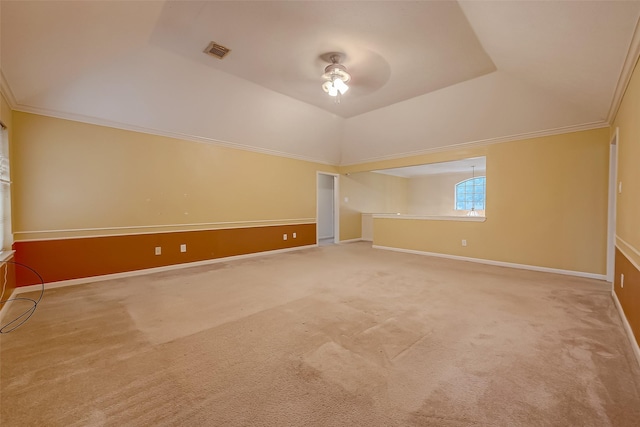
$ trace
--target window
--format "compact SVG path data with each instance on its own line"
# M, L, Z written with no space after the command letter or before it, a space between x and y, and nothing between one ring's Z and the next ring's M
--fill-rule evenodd
M481 176L462 181L455 185L455 210L485 210L486 176Z
M0 122L0 211L0 252L10 250L12 245L11 222L11 214L10 177L8 145L8 133L6 127Z

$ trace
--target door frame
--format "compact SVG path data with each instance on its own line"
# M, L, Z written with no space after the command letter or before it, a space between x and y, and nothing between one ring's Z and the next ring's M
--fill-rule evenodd
M340 243L340 236L339 234L340 230L339 223L340 225L339 216L340 211L339 182L339 174L317 171L316 176L316 244L319 244L319 220L320 202L319 204L320 175L324 175L333 177L333 188L334 210L333 220L334 236L334 243Z
M610 140L609 161L608 205L607 230L607 248L606 271L606 280L613 283L614 282L615 262L615 247L616 225L616 208L618 187L617 182L618 147L619 135L619 128L616 127Z

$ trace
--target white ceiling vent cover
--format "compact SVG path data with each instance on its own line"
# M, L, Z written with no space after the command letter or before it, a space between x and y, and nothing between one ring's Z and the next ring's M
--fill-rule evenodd
M207 47L204 52L211 56L215 57L219 59L223 59L230 51L230 49L218 44L217 43L212 41Z

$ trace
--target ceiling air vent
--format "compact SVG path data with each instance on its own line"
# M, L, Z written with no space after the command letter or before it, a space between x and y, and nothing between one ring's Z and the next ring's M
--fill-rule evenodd
M205 51L203 51L209 55L210 55L219 59L223 59L230 51L230 49L218 44L217 43L212 41L207 47Z

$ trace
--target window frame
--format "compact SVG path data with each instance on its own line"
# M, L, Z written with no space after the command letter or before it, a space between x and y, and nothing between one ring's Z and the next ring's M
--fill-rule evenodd
M11 214L12 188L11 189L10 166L9 141L8 129L0 120L0 188L0 211L0 257L4 256L4 254L11 253L13 241Z
M480 175L460 181L454 185L454 211L469 211L473 210L478 211L486 211L486 175ZM483 199L482 197L482 208L476 207L476 202L472 200L471 202L463 201L466 207L462 208L458 208L458 196L459 192L458 190L461 185L466 183L470 181L475 181L480 179L484 180L483 181L482 190ZM479 194L474 191L468 194ZM472 206L467 207L469 202ZM477 184L473 184L474 186L478 186ZM465 190L465 196L467 193Z

